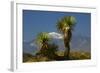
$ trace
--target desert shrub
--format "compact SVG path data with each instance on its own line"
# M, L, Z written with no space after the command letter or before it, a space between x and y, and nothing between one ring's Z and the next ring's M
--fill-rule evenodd
M33 58L33 56L31 54L27 53L23 53L23 62L25 62L30 61L28 60Z
M71 52L70 55L70 59L73 60L79 60L86 59L90 59L92 57L89 55L92 55L88 52Z
M42 49L38 52L37 53L36 55L39 56L37 55L41 55L42 58L43 56L49 58L50 59L54 59L56 55L56 53L58 50L58 46L56 44L52 43L53 44L49 44L48 43L47 48Z

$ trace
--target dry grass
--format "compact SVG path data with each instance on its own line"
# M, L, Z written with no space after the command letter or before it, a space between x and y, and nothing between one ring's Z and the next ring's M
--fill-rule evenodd
M58 60L54 59L53 60L46 57L40 56L33 56L29 54L24 54L23 57L23 61L24 63L29 62L36 62L49 61L56 61ZM91 59L91 54L88 52L70 52L70 59L68 60L80 60ZM64 57L65 59L64 54L64 52L60 52L62 51L58 52L57 53L58 57L62 57L63 58ZM67 60L67 59L66 58L66 60ZM62 61L63 61L63 60L62 59Z

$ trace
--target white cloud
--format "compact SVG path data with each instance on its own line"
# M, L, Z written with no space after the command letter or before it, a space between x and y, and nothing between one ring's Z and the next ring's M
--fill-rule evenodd
M60 39L64 38L63 37L62 34L60 34L56 32L50 32L49 34L51 38Z
M34 43L30 43L30 46L34 46Z
M30 43L30 46L38 47L37 46L35 43Z

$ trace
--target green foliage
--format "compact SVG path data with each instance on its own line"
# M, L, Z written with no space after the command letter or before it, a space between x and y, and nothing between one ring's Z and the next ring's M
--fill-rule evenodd
M76 22L76 18L73 16L66 16L64 17L59 20L58 21L56 27L57 25L57 28L60 32L64 32L68 26L70 29L73 29L74 25L75 27Z
M45 49L41 49L38 53L37 51L37 55L40 55L46 57L50 59L54 59L56 55L56 53L58 50L58 46L56 44L52 43L53 44L48 44L47 47L49 47Z
M46 52L46 56L51 59L54 59L56 55L56 53L58 50L58 46L57 45L53 43L54 44L50 44L49 43L48 48Z
M47 42L51 39L50 38L47 32L42 32L38 34L36 40L37 44L42 45L43 45L43 43Z

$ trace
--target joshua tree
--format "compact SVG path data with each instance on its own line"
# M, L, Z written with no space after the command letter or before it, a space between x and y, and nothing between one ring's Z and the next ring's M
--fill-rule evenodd
M57 28L63 35L64 44L66 49L65 48L64 56L67 56L67 59L69 59L70 49L70 42L71 40L73 27L75 26L76 22L76 18L73 16L66 16L64 17L59 20L58 20L57 24Z
M57 57L56 53L58 46L54 43L50 43L50 39L49 34L45 32L42 32L38 34L37 39L38 44L40 44L41 48L39 52L36 54L39 54L43 56L48 57L50 59L55 59L56 55Z
M36 39L38 44L39 44L41 48L39 53L43 55L45 54L46 50L47 48L48 50L48 43L50 39L49 35L47 34L49 33L43 32L42 32L37 35L37 39Z

